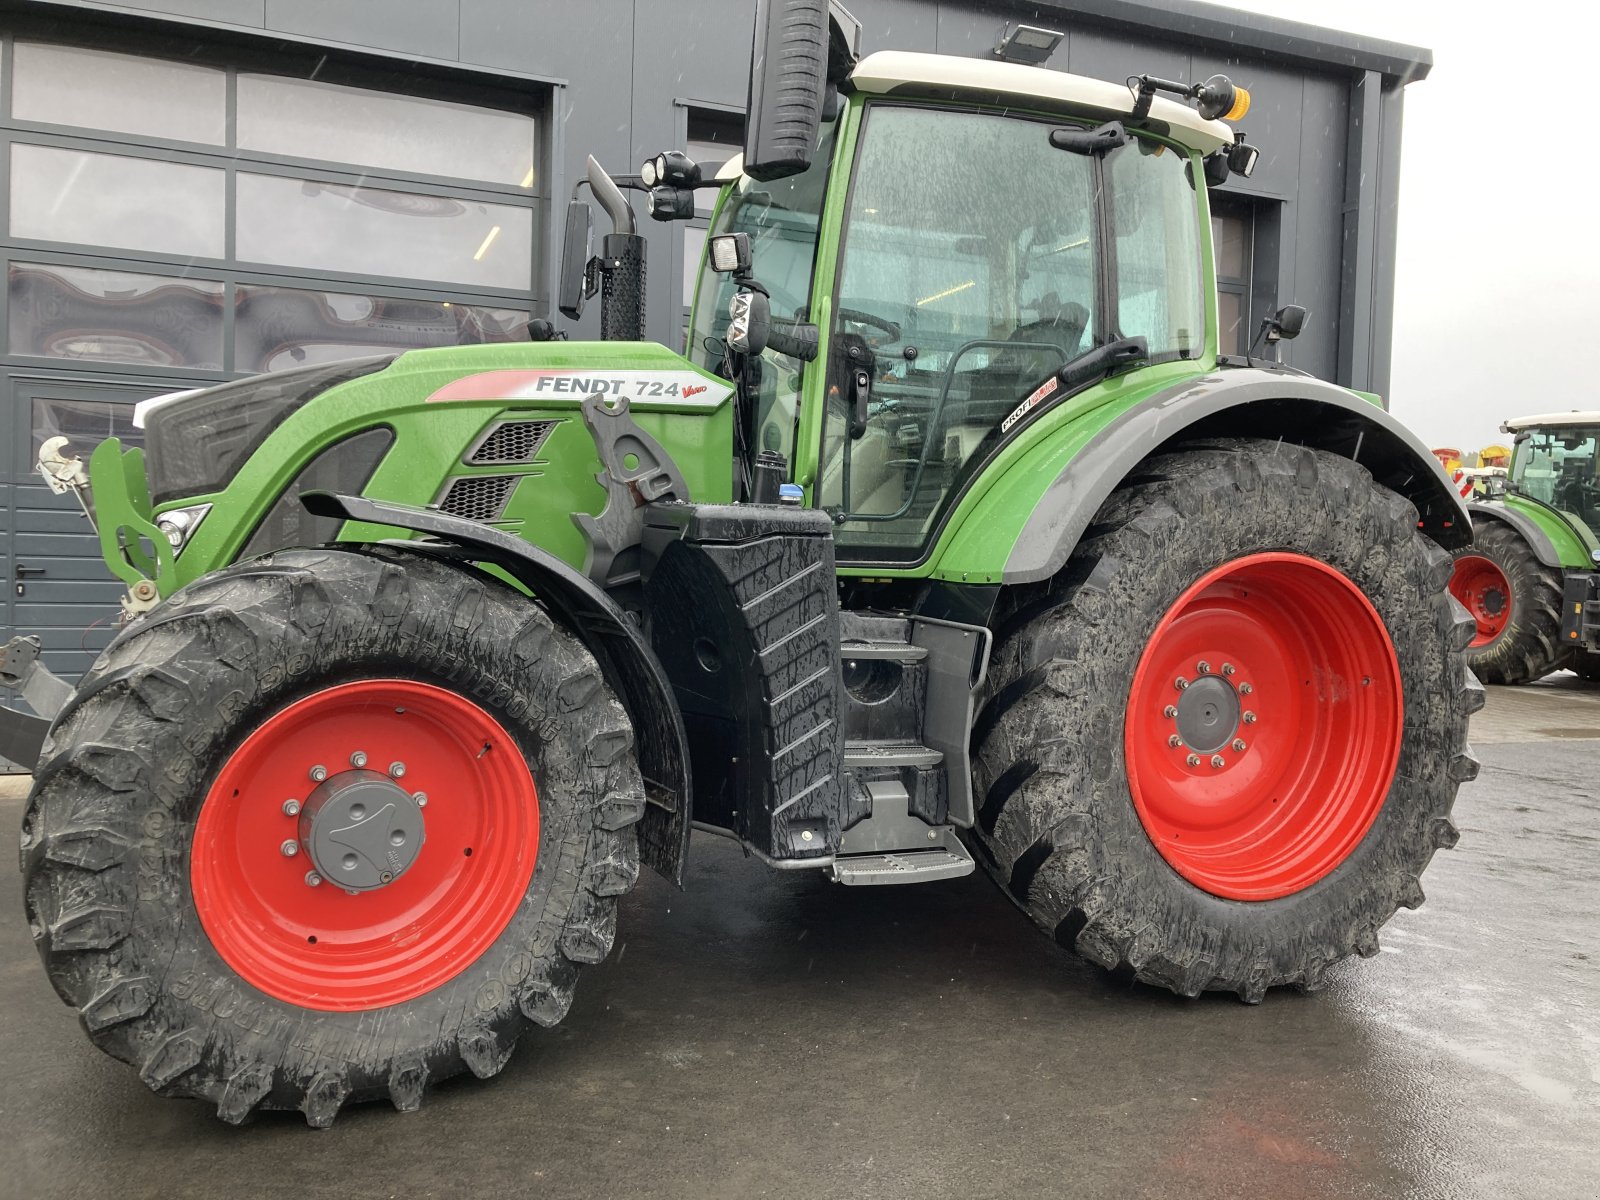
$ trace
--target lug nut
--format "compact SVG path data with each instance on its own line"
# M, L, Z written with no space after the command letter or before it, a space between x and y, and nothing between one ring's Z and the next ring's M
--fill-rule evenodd
M1252 685L1248 683L1241 683L1238 689L1240 694L1247 695L1252 694L1254 689Z
M1254 724L1257 720L1257 716L1255 712L1251 711L1247 711L1243 713L1242 720L1247 724Z
M1243 752L1247 749L1247 745L1243 739L1234 739L1231 744L1233 749L1237 752Z
M352 753L349 760L352 767L357 768L364 768L368 760L366 753L358 750Z
M1235 668L1232 664L1224 663L1222 669L1222 675L1230 677L1237 673Z
M426 793L422 791L418 791L411 796L419 808L424 807L428 804L428 797Z
M327 777L328 773L326 767L319 764L311 768L309 774L311 779L316 782L323 782Z
M1210 760L1210 765L1214 768L1220 769L1225 765L1225 761L1221 755L1213 755Z
M293 839L286 839L281 843L280 850L283 855L287 857L292 857L298 854L299 850L299 845L297 841Z
M1169 735L1168 742L1169 747L1178 748L1182 745L1182 739L1178 734Z
M404 776L406 772L406 768L403 762L397 761L389 765L388 774L393 778L398 779Z
M1171 705L1166 705L1163 710L1163 716L1169 719L1175 718L1177 714L1177 710L1175 706Z
M1203 675L1209 673L1210 669L1209 663L1205 660L1200 660L1197 664L1197 672Z
M323 881L321 876L315 871L309 871L305 877L305 885L312 887L320 886Z
M291 798L283 802L282 809L285 816L294 817L299 814L301 807L300 802L296 799Z
M1201 760L1198 754L1190 753L1187 757L1186 761L1189 766L1193 767L1200 766Z
M1174 684L1176 690L1182 691L1186 690L1189 685L1189 681L1184 677L1180 676L1175 679Z

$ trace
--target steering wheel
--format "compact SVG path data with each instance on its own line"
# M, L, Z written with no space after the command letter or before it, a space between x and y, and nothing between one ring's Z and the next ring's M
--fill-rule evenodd
M867 338L868 344L875 348L902 340L902 327L897 323L854 308L840 307L834 311L839 320L876 329L887 336L877 339Z

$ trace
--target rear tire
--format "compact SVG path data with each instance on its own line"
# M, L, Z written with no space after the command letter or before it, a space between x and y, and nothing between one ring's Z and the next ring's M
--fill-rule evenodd
M1307 989L1321 985L1326 968L1353 953L1374 955L1378 930L1398 908L1424 901L1419 876L1438 847L1451 847L1458 837L1448 815L1459 784L1478 770L1465 739L1469 715L1484 697L1459 653L1473 626L1445 589L1451 558L1417 531L1415 510L1350 461L1303 447L1246 440L1208 443L1149 460L1104 506L1063 572L1047 585L1016 593L1002 622L975 738L979 857L1006 893L1059 942L1108 969L1190 996L1220 989L1257 1003L1270 986L1293 983ZM1149 816L1153 798L1169 815L1202 812L1209 787L1236 787L1245 796L1251 755L1275 718L1221 732L1216 783L1208 756L1191 770L1191 746L1170 747L1166 729L1140 750L1136 739L1164 720L1209 746L1196 724L1209 718L1184 711L1168 719L1161 696L1183 695L1175 681L1163 694L1135 678L1178 628L1191 628L1196 604L1212 603L1194 591L1219 569L1268 572L1281 568L1331 590L1380 659L1394 663L1392 702L1370 709L1398 732L1352 794L1356 802L1339 836L1322 837L1316 789L1295 789L1298 771L1334 790L1364 726L1334 725L1315 762L1295 760L1293 732L1302 715L1307 730L1325 695L1333 709L1343 683L1357 696L1345 708L1366 703L1354 680L1330 679L1321 663L1290 663L1275 687L1267 677L1277 669L1255 638L1243 639L1258 665L1225 675L1221 634L1208 672L1223 709L1231 687L1258 671L1259 691L1244 703L1287 705L1278 719L1284 809L1259 809L1271 818L1304 801L1300 842L1261 841L1254 867L1241 873L1216 845L1195 847L1179 840L1191 828ZM1262 592L1247 576L1224 576L1221 587L1240 600ZM1300 852L1317 859L1313 878L1284 866ZM1147 757L1177 781L1164 793L1151 781ZM1336 664L1347 630L1307 644L1327 647ZM1283 626L1320 606L1288 607Z
M527 1024L552 1025L565 1016L579 966L600 961L613 945L616 902L634 884L640 866L634 827L645 800L625 715L588 652L532 602L471 571L391 551L288 551L223 570L182 590L116 639L84 680L46 744L23 825L22 859L32 935L57 990L101 1050L134 1065L158 1094L204 1098L237 1124L258 1109L300 1110L312 1126L328 1126L344 1103L387 1097L402 1111L418 1107L427 1086L468 1069L482 1078L503 1068ZM279 794L304 799L318 777L306 758L403 806L412 787L431 789L408 819L422 819L430 837L383 885L347 894L332 877L350 858L317 862L329 878L317 885L306 874L314 850ZM328 752L338 722L354 722L337 743L347 761ZM363 766L345 740L372 756Z
M1476 631L1468 649L1468 664L1484 683L1511 685L1533 681L1565 666L1571 654L1560 642L1561 606L1563 584L1561 570L1540 564L1527 542L1513 527L1490 517L1474 523L1473 543L1456 551L1450 590L1476 620Z

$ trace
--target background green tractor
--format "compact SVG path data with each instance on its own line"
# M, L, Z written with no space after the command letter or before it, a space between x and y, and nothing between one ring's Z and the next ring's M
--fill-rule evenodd
M1472 669L1485 683L1522 684L1568 667L1587 679L1600 681L1600 411L1574 411L1506 421L1501 430L1514 435L1513 457L1502 497L1468 505L1473 517L1473 542L1456 549L1451 591L1473 617L1477 626L1468 652Z
M48 724L22 835L28 916L51 980L94 1040L164 1094L205 1097L230 1122L266 1106L328 1124L344 1103L381 1097L409 1110L439 1078L498 1072L526 1027L562 1019L581 967L604 959L641 863L680 880L691 827L733 839L776 869L824 871L844 885L907 885L985 870L1049 936L1099 964L1185 995L1317 986L1341 958L1377 953L1379 926L1423 897L1418 875L1457 836L1448 816L1459 783L1475 774L1465 729L1482 696L1460 653L1473 627L1445 589L1468 518L1436 460L1376 403L1268 361L1220 358L1207 189L1256 155L1219 117L1241 115L1248 98L1228 81L1107 83L996 60L855 51L860 30L836 4L788 0L758 6L747 153L709 179L680 153L615 178L591 161L587 184L615 226L591 256L588 205L569 207L562 308L574 315L600 290L605 340L442 349L288 371L146 403L147 455L102 443L89 474L59 445L42 466L95 516L109 565L129 582L129 622ZM644 262L628 192L667 220L691 212L700 186L720 188L686 356L639 340ZM1270 319L1268 340L1296 333L1303 311Z

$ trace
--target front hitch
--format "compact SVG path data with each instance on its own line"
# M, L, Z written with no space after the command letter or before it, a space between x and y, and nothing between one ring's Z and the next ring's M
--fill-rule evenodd
M17 692L34 711L30 713L14 709L0 708L0 756L32 770L40 754L43 742L54 719L74 693L73 686L52 673L40 660L40 641L35 637L14 637L0 649L0 687Z

